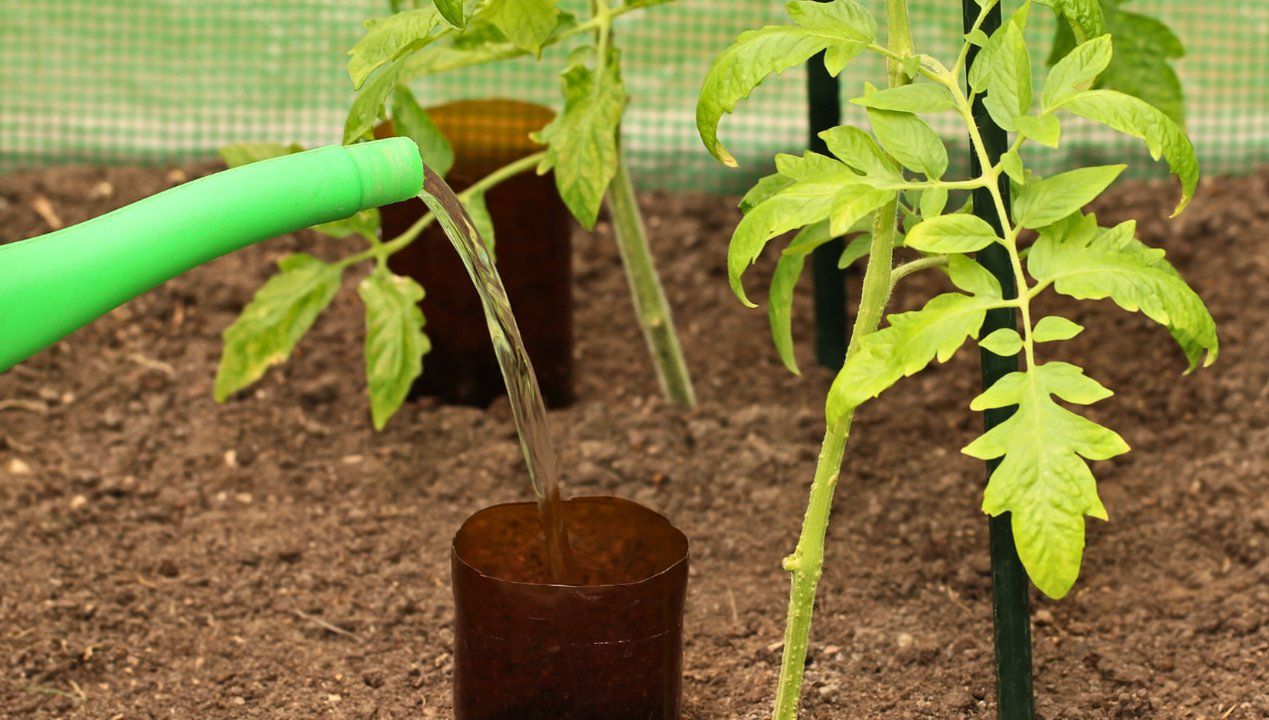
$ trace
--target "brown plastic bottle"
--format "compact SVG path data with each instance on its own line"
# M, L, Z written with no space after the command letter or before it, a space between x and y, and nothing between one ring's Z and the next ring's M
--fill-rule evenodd
M677 720L680 716L683 613L688 571L688 540L666 518L633 502L611 497L586 497L565 501L564 511L570 538L574 585L550 585L541 552L541 528L535 503L503 504L484 509L468 519L455 536L452 553L453 583L456 602L454 720Z
M495 228L497 263L548 407L562 407L574 401L571 218L556 189L553 176L528 171L505 181L487 193L486 200ZM485 324L480 301L458 257L437 225L431 226L414 243L389 259L392 271L416 279L427 293L421 304L433 349L424 358L424 373L412 389L411 398L429 394L450 403L485 406L506 392ZM446 180L458 192L504 165L539 151L542 147L529 140L530 133L540 129L553 118L553 111L541 106L510 100L485 100L450 103L430 109L430 115L455 148L455 163ZM384 239L390 239L405 231L427 211L421 201L415 199L381 208ZM388 122L376 129L376 137L391 136L392 126Z

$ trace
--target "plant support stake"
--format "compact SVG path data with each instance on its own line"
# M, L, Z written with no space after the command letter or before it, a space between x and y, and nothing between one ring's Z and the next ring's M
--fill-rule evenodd
M820 364L835 371L841 369L847 349L847 271L838 267L838 261L845 247L844 238L836 238L812 251L812 270L814 293L815 340L816 358ZM809 149L825 155L828 151L826 143L818 134L841 124L840 83L838 78L828 73L824 63L824 52L815 54L807 65L807 82L809 113Z
M1010 513L1006 512L989 518L989 540L992 575L995 665L997 686L998 718L1002 720L1030 720L1034 717L1028 579L1015 547ZM979 95L973 103L973 116L989 160L993 165L1008 148L1008 135L990 116L983 104L983 96ZM1017 297L1017 287L1008 251L1001 244L993 244L977 253L976 258L999 281L1007 299ZM1019 369L1018 355L1003 357L981 348L982 388L987 389L1004 376ZM973 190L974 214L986 221L998 233L1002 233L1002 220L998 215L989 188ZM1015 309L1001 308L988 311L981 332L982 337L1002 328L1016 329ZM1006 421L1015 409L1009 407L984 411L985 430L989 430ZM970 32L982 9L976 0L962 0L965 31ZM988 13L980 28L990 36L1001 24L1001 8L997 3ZM1009 180L1003 174L999 180L999 190L1007 206L1009 199ZM971 175L978 176L982 171L978 156L970 147ZM971 67L979 49L971 46L965 68ZM996 459L987 462L987 473L989 477L1002 460Z

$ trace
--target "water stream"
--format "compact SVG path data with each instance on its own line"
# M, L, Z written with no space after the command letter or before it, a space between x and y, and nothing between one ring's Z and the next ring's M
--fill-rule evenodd
M534 370L525 349L503 285L484 243L461 202L446 182L429 168L425 168L424 192L420 197L436 217L461 258L480 296L496 356L504 379L530 478L537 500L542 524L548 568L553 582L564 583L569 579L571 566L567 532L562 510L557 455L549 430L545 408Z

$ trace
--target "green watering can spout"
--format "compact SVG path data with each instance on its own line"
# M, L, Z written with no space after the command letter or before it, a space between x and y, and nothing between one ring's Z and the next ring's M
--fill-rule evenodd
M408 138L393 138L346 147L331 146L267 160L214 174L158 194L89 221L47 235L0 246L0 373L132 298L185 271L236 250L285 233L350 216L359 211L408 199L420 193L424 171L416 144Z

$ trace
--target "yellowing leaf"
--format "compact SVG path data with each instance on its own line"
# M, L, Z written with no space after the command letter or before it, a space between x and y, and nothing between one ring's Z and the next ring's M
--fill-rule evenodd
M558 0L491 0L481 15L499 29L504 35L518 46L532 53L539 53L544 43L556 28L559 14Z
M1016 222L1025 228L1040 228L1056 222L1078 211L1102 193L1125 170L1124 164L1077 169L1035 182L1028 183L1019 190L1013 205L1013 215Z
M1096 482L1085 460L1103 460L1127 452L1128 446L1117 434L1058 405L1054 397L1075 404L1091 404L1112 394L1073 365L1054 362L1007 375L973 401L972 409L981 410L1018 406L1008 420L986 432L962 451L983 461L1003 458L993 472L984 495L983 511L994 516L1009 511L1018 554L1032 581L1049 597L1062 598L1077 580L1083 551L1085 514L1105 520L1108 515L1096 491Z
M1000 303L999 298L948 293L934 297L920 310L891 315L889 326L865 336L860 343L859 350L849 357L835 379L829 392L826 411L829 426L835 425L851 410L884 391L900 379L915 374L935 360L945 363L968 338L977 335L988 309Z
M924 173L930 179L941 178L948 166L948 157L946 148L937 134L925 121L910 113L868 109L868 115L871 126L882 147L904 166L911 170Z
M214 394L217 401L222 402L235 392L254 383L272 366L286 361L294 347L336 295L340 285L340 267L326 264L307 254L294 254L279 262L280 272L272 277L256 294L237 319L223 333L224 346L215 382Z
M430 349L430 342L423 332L424 317L417 303L424 297L423 289L412 279L394 275L383 267L378 267L359 285L358 292L366 309L365 360L373 424L380 431L403 404L414 380L422 374L422 358Z
M983 249L999 239L994 230L987 222L975 216L963 214L951 214L932 218L921 222L910 230L905 241L906 246L925 252L941 254L952 253L970 253Z
M355 89L360 89L367 79L378 69L398 58L405 52L422 47L433 40L433 31L440 27L441 17L434 6L397 13L389 17L376 20L369 24L367 32L350 50L347 68Z

